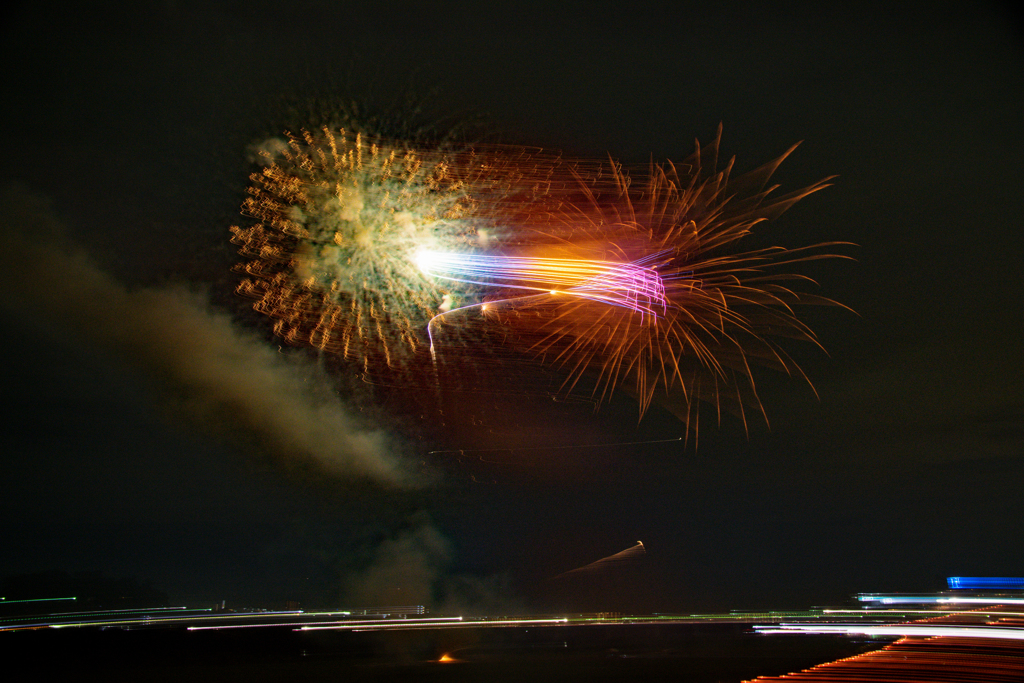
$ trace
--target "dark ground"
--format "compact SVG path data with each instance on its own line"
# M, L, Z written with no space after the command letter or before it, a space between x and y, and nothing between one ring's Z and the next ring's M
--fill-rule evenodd
M812 636L754 636L738 625L702 625L698 626L583 626L554 628L435 630L424 632L353 633L328 632L296 633L284 628L250 629L226 632L187 632L183 630L72 630L7 633L0 643L9 664L31 662L36 675L102 679L109 681L201 681L366 680L509 681L674 680L686 683L727 683L765 675L783 674L881 646L836 638ZM446 664L436 662L445 652L458 661Z

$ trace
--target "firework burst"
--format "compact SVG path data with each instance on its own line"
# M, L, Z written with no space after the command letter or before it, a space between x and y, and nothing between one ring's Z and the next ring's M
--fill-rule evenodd
M656 398L694 427L701 401L745 415L751 406L763 414L752 367L767 366L804 376L775 339L792 337L818 343L812 331L796 316L797 305L832 302L793 288L806 279L785 268L799 261L831 257L826 245L794 250L777 247L743 252L736 244L759 223L776 217L798 200L828 185L828 179L783 196L767 181L792 149L755 171L732 179L733 161L718 168L719 135L680 164L665 163L629 173L616 163L575 162L523 148L439 150L324 131L292 136L253 178L243 210L255 223L231 229L247 261L239 292L256 300L256 309L276 318L275 331L291 343L308 345L360 363L366 376L392 375L393 383L445 382L439 367L479 367L508 381L510 361L527 358L556 371L562 379L550 392L562 397L585 396L599 403L619 389L637 396L641 416Z
M408 145L333 133L325 128L319 137L306 132L262 155L266 166L253 176L243 213L256 221L248 227L232 226L233 240L250 260L239 268L246 276L238 293L256 300L255 309L276 319L274 331L292 344L304 344L360 362L367 373L381 366L396 370L419 352L427 320L470 294L472 287L439 284L419 272L414 254L432 248L457 253L488 243L489 235L481 216L481 206L497 188L502 171L480 155L417 150Z
M639 173L629 174L612 162L592 178L579 177L580 200L560 202L558 210L531 220L532 250L569 259L600 259L643 266L656 273L664 292L664 307L645 310L604 304L593 298L559 291L533 297L508 297L488 305L488 314L515 332L515 343L565 373L561 393L584 393L602 401L618 388L637 396L641 416L655 398L695 428L701 402L713 405L719 418L723 407L740 416L746 426L748 411L752 408L767 419L757 392L753 367L766 366L808 379L776 340L790 337L819 345L815 334L797 315L799 305L836 304L830 299L800 291L797 286L813 281L787 269L798 262L838 257L829 249L844 243L830 243L795 249L773 247L744 252L740 243L756 225L775 218L800 199L829 185L829 178L789 194L777 194L767 181L795 146L770 163L737 178L731 178L733 160L718 169L719 129L717 137L680 164L653 165Z

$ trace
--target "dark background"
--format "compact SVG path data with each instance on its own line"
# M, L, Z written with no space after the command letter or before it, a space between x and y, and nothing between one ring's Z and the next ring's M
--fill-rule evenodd
M502 9L475 4L299 2L170 2L64 6L21 3L3 17L4 231L22 236L6 246L2 441L0 574L92 570L153 585L179 604L279 605L294 599L308 606L425 603L435 609L535 609L562 605L545 579L643 541L648 555L622 579L586 586L589 607L655 611L797 608L841 602L854 592L941 589L948 575L1020 575L1024 568L1024 400L1021 363L1024 39L1018 19L1003 3L801 4L781 8L740 4L517 3ZM790 247L843 239L853 260L808 265L825 294L855 309L811 309L804 316L829 352L794 346L821 399L796 378L765 376L760 386L771 428L703 417L696 449L675 419L655 409L637 426L635 405L622 396L594 416L583 407L522 406L490 444L465 423L445 434L354 390L340 392L340 405L386 437L422 483L411 488L330 471L277 454L226 404L197 421L189 408L207 389L177 382L145 357L153 331L107 335L112 320L68 302L96 291L127 291L127 310L138 311L136 292L186 284L221 317L265 339L266 328L233 296L235 249L228 241L250 170L246 149L309 111L352 110L353 102L402 125L401 120L480 121L493 139L633 162L683 157L724 123L722 151L748 171L804 140L775 176L787 191L837 173L836 185L801 202L770 228L768 239ZM48 266L83 249L109 284L92 291L71 266ZM189 336L188 322L160 316L175 331Z

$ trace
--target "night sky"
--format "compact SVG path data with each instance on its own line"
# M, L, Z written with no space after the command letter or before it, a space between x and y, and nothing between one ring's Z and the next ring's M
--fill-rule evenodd
M978 3L774 7L724 3L516 3L514 9L484 9L486 3L294 2L82 4L74 9L24 2L3 17L4 109L2 325L8 343L3 374L0 577L52 569L132 578L169 593L173 604L275 605L293 599L309 606L424 603L434 609L541 609L548 578L643 542L648 553L606 604L639 612L785 608L842 603L852 592L937 590L949 575L1019 576L1024 570L1024 277L1024 172L1024 32L1006 5ZM805 344L788 346L819 394L795 377L758 375L770 426L703 414L697 446L677 419L654 407L638 425L636 403L622 394L593 414L588 406L534 402L477 406L498 420L482 427L465 414L439 425L435 405L412 411L357 383L325 379L313 355L280 346L236 294L238 254L229 240L249 176L251 147L311 111L352 110L353 104L395 127L470 121L494 140L634 163L683 158L723 126L722 153L749 171L803 141L774 177L786 192L836 174L835 185L802 201L755 239L791 247L846 240L845 259L804 266L828 296L852 308L811 308L802 314L829 353Z

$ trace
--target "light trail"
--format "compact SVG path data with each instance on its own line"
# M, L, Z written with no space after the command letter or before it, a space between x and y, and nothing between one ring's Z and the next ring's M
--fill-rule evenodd
M760 676L744 683L809 683L874 682L907 683L911 681L994 683L1018 683L1024 679L1024 657L1021 657L1022 647L1017 638L1008 639L973 632L962 638L949 629L939 637L902 637L876 650L865 652L780 676Z
M836 614L853 615L893 616L920 615L942 616L953 615L973 615L982 614L986 616L1003 616L1020 617L1022 612L1012 611L989 611L979 612L975 610L953 610L937 612L933 610L895 610L866 608L861 610L847 609L823 609L821 614L826 615Z
M321 622L316 626L310 626L305 622L280 622L269 624L242 624L218 626L202 626L188 627L189 631L210 630L224 630L245 628L278 627L301 627L294 630L317 630L321 629L352 630L370 625L378 625L382 623L416 623L436 625L440 623L459 623L463 617L458 617L444 617L413 619L389 620L376 619L362 620L345 620L326 622ZM326 613L307 613L303 616L315 617Z
M766 634L796 632L818 634L832 634L837 633L849 635L910 637L960 637L1017 640L1024 640L1024 628L995 627L984 625L947 625L892 624L867 626L860 624L780 624L771 626L754 626L756 632Z
M861 594L856 597L860 602L874 602L884 604L975 604L984 605L1013 604L1024 605L1024 598L1004 597L952 597L932 595L902 595L880 594Z
M274 612L209 614L201 615L196 614L184 616L165 617L161 616L121 619L81 619L59 623L47 622L36 622L35 625L57 629L64 628L75 628L101 626L130 626L141 625L150 626L179 624L192 621L230 620L235 619L260 619L275 618L285 615L301 615L303 611L280 611ZM0 631L8 629L0 626ZM114 612L111 616L118 614Z
M396 620L381 624L368 625L350 629L354 631L389 630L401 629L406 630L423 629L445 627L455 627L459 628L480 627L486 628L495 627L528 626L551 626L567 624L569 620L565 618L551 619L522 619L500 620L482 620L464 621L460 616L458 621L442 623L413 623L419 620ZM297 630L322 630L344 628L342 627L331 627L311 626Z
M985 604L994 605L1005 604L1024 605L1024 598L994 597L996 598L941 598L936 601L940 604Z
M985 589L989 590L998 589L1024 589L1024 577L948 577L947 581L949 589Z
M423 272L434 277L469 284L504 287L554 295L565 294L625 308L641 314L657 316L657 311L664 313L667 307L664 284L656 269L644 264L657 260L657 254L633 263L619 263L606 261L486 255L469 253L450 253L424 250L415 255L417 264Z

